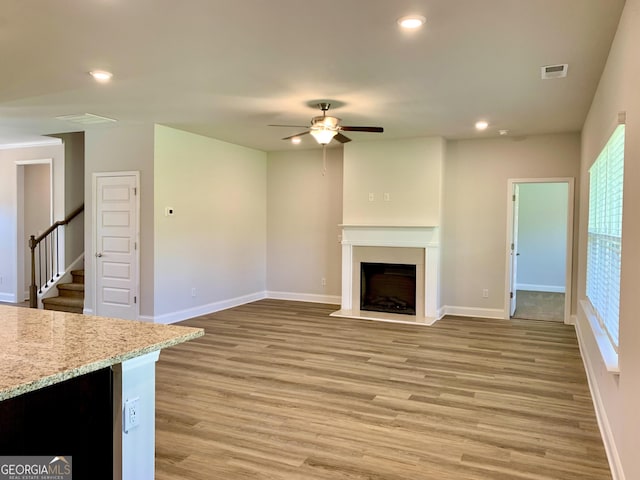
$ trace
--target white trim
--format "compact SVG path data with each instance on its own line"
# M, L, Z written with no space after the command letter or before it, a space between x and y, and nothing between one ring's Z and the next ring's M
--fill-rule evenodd
M597 421L600 431L612 475L613 480L625 480L625 476L619 454L616 445L615 440L602 398L597 387L596 372L589 356L583 346L585 342L583 333L579 322L575 323L576 334L581 355L586 372L588 384L594 406Z
M39 147L60 145L63 143L61 138L53 138L49 137L48 139L44 139L41 141L34 141L24 142L5 144L0 144L0 150L19 149L24 148L28 148Z
M164 314L153 317L153 322L161 324L169 324L185 320L199 316L217 312L266 298L266 292L262 291L226 300L219 301L178 311ZM146 322L152 317L144 316Z
M123 363L115 365L119 365L122 372L129 371L138 368L143 365L157 362L160 354L160 350L156 350L151 352L138 356L122 362Z
M505 311L501 309L495 309L452 306L443 306L441 309L444 315L485 318L494 319L505 319Z
M94 314L93 309L87 308L85 307L83 310L83 314L86 315L93 316Z
M560 285L548 285L526 284L516 284L516 290L533 291L540 292L561 293L565 293L565 287Z
M336 305L340 305L341 301L341 297L337 295L330 295L310 294L290 292L267 291L265 298L283 300L328 304Z
M1 293L0 291L0 302L13 303L21 303L16 301L16 295L13 293Z
M516 178L508 179L507 198L507 218L505 259L506 257L504 304L503 318L510 319L510 315L511 299L510 295L511 275L511 253L510 246L513 240L513 221L514 211L512 198L514 190L515 184L544 183L564 183L568 184L567 207L566 242L565 285L565 296L563 322L569 325L571 317L571 313L573 270L574 219L575 178L571 177L552 177L550 178Z
M616 374L620 373L618 354L615 350L607 333L601 326L589 301L587 300L580 300L579 305L590 325L596 343L607 371L610 373Z

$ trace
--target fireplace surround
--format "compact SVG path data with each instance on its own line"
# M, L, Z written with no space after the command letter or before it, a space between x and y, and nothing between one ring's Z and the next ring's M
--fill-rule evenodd
M342 284L341 309L331 316L431 325L440 318L439 307L439 228L434 226L392 226L370 225L342 225ZM409 265L415 266L416 273L415 280L416 285L415 310L414 315L365 310L361 308L360 300L362 263Z

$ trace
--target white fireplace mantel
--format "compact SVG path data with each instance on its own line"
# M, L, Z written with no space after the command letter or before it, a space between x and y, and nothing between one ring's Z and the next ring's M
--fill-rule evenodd
M331 315L335 316L423 324L432 325L439 317L439 228L435 226L409 225L355 225L343 224L342 229L342 285L341 310ZM414 316L388 314L373 312L361 312L358 305L354 305L356 297L353 286L359 284L360 269L354 266L354 251L360 247L384 247L418 249L424 251L424 276L419 282L421 291L417 293L417 300L424 303L417 308L418 314ZM358 275L358 279L354 279L354 275Z

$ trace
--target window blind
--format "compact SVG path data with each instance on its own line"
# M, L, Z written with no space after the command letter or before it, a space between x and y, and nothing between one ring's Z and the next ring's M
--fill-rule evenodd
M594 310L601 327L605 330L617 352L619 341L619 313L623 195L624 157L625 125L619 125L590 169L589 217L588 226L587 273L586 289L588 298Z

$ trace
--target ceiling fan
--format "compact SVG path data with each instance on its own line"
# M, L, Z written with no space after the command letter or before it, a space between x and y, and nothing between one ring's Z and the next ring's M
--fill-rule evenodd
M328 116L327 113L330 107L330 103L320 103L316 106L322 111L322 115L313 117L309 127L305 127L297 125L268 125L279 127L295 127L308 128L308 130L300 133L283 138L283 140L289 140L307 134L311 134L320 145L327 145L334 138L341 143L346 143L352 140L341 133L343 131L370 132L381 133L385 130L381 127L349 126L341 126L341 119L336 117Z

